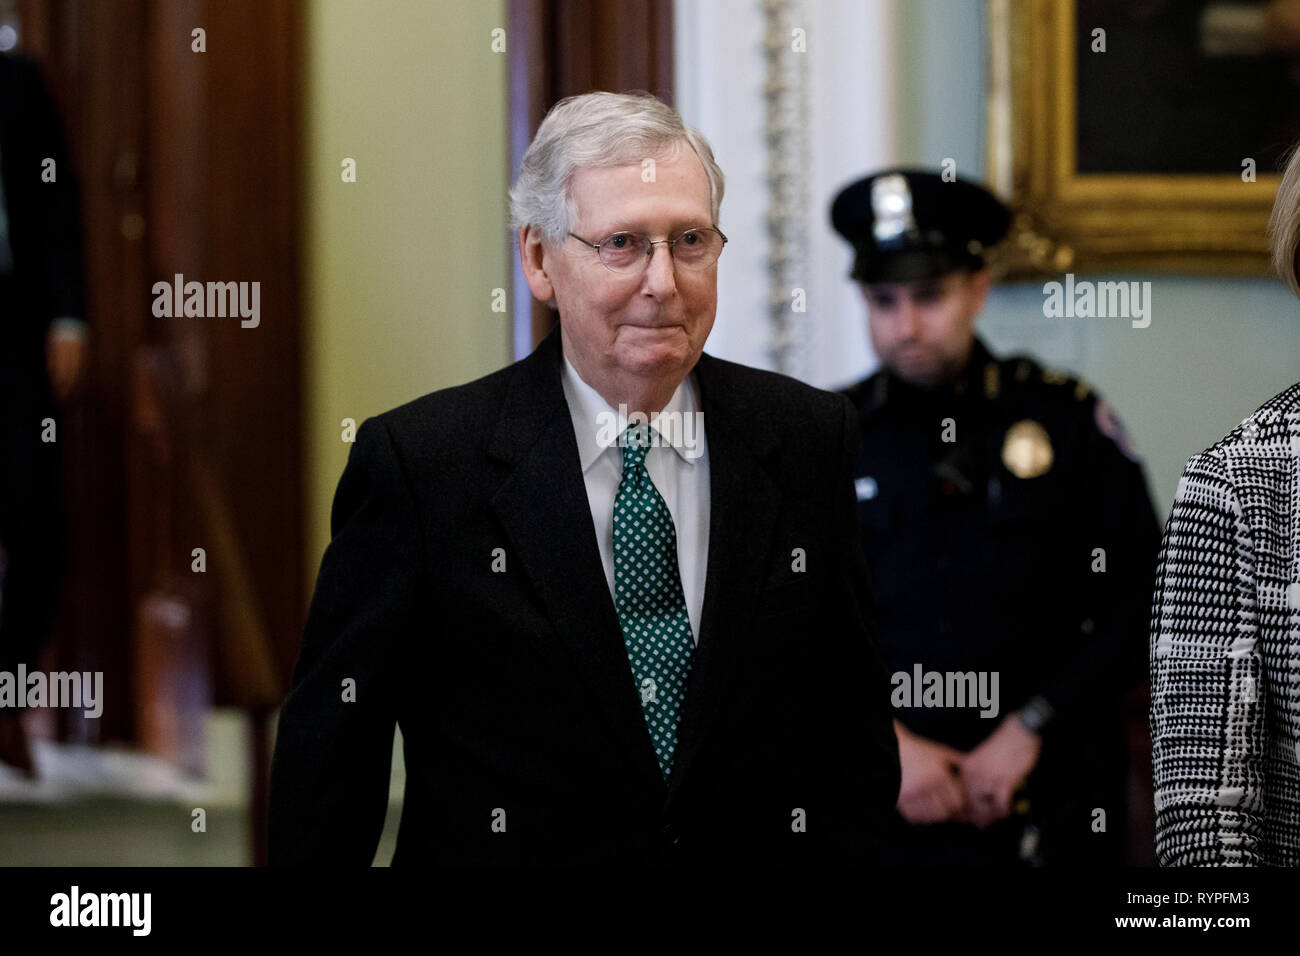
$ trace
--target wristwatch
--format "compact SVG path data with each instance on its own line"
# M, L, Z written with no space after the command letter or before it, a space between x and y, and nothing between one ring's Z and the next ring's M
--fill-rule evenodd
M1017 717L1026 730L1036 735L1040 735L1043 729L1054 715L1054 710L1048 701L1040 695L1036 695L1027 702L1017 713Z

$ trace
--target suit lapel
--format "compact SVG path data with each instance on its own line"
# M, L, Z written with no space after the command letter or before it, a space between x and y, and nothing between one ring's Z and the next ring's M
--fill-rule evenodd
M669 785L668 804L672 802L702 745L720 703L725 698L734 657L744 653L744 642L766 568L780 502L780 491L769 470L777 450L772 434L746 405L744 393L726 364L704 353L694 369L700 389L710 473L710 525L705 590L698 644L679 721L677 750Z
M524 571L537 590L557 632L610 721L610 727L648 786L664 787L628 663L626 649L601 562L570 415L560 380L561 349L558 328L522 363L510 386L488 454L514 468L491 502ZM743 651L755 600L761 588L780 503L780 491L770 474L776 441L745 403L744 393L727 365L705 354L696 365L710 467L710 530L700 634L679 721L677 753L666 793L670 805L702 746L727 685L731 660Z
M618 754L627 756L649 786L665 787L633 682L621 630L608 588L597 544L570 414L560 381L561 349L558 327L521 364L511 383L488 454L515 467L491 501L522 568L539 593L558 635L572 654L582 676L607 714L610 729L621 742Z

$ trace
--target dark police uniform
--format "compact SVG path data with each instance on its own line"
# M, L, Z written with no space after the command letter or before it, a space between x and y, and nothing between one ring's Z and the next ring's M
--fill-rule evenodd
M891 674L998 673L998 714L982 718L979 706L927 706L915 688L906 698L896 689L896 717L913 732L966 752L980 743L1012 712L1024 708L1042 736L1042 753L1009 818L983 831L966 824L909 825L897 813L887 863L952 864L1122 862L1126 753L1119 697L1143 678L1152 583L1160 533L1140 465L1110 407L1082 380L1045 369L1028 357L996 358L977 338L970 360L957 379L932 389L916 388L883 369L846 391L860 413L862 442L855 473L861 529L879 608L882 645ZM1004 233L1008 216L999 202L981 189L919 172L893 171L851 186L836 200L834 223L859 249L854 277L860 281L904 281L982 264L982 251ZM876 218L905 218L909 209L914 222L876 229ZM873 184L893 175L884 190Z

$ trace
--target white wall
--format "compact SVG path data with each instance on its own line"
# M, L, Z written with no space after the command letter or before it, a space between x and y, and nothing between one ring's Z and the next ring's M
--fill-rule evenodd
M799 286L807 291L807 340L799 360L808 380L823 387L847 383L876 364L861 325L860 296L846 278L852 261L849 249L829 225L829 203L838 189L872 168L893 162L898 152L895 121L894 0L804 0L807 53L788 53L805 60L809 87L809 145L808 276ZM717 321L706 348L711 354L764 368L773 367L768 355L766 202L762 39L765 30L760 0L676 1L676 104L686 121L705 133L728 180L721 212L722 226L730 241L719 266L719 303Z

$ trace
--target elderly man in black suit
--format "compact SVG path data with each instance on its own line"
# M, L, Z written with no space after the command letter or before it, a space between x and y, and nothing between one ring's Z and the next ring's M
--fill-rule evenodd
M534 295L558 309L559 327L527 358L475 382L431 394L363 422L335 496L331 540L322 562L291 691L281 711L272 775L269 852L272 864L371 864L385 816L394 723L403 727L408 782L394 863L487 864L870 861L898 794L899 762L865 562L857 539L851 467L857 439L856 413L845 398L702 354L715 314L723 178L703 137L655 97L596 93L564 100L550 111L526 154L511 199L524 271Z

